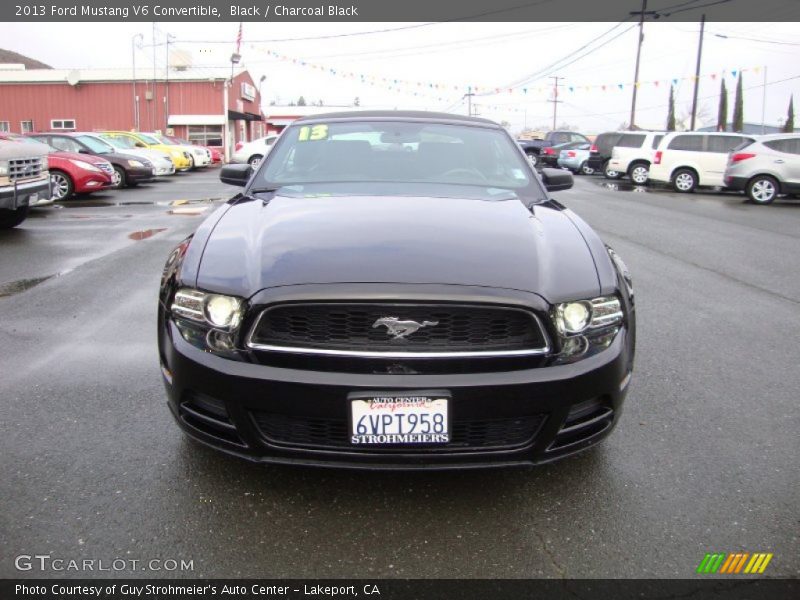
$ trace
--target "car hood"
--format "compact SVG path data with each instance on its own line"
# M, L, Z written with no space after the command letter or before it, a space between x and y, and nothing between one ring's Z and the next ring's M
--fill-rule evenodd
M162 151L145 149L126 149L119 151L133 156L146 159L152 162L167 161L171 162L169 155Z
M52 151L49 156L59 158L70 160L79 160L90 164L97 165L108 163L109 161L104 158L97 156L88 154L60 151Z
M196 283L199 288L246 297L268 287L315 283L401 283L470 285L521 290L536 293L550 301L597 296L599 289L597 270L585 240L562 208L538 204L532 213L518 200L489 201L433 197L342 196L295 198L277 196L268 202L243 200L231 206L214 227L203 253Z

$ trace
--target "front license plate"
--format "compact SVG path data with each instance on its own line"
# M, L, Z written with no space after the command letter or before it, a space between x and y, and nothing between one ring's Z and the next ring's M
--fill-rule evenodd
M17 200L17 204L16 208L26 206L34 206L38 201L38 193L34 193L26 196L22 195L18 195Z
M426 393L392 394L393 393L353 394L349 396L351 407L351 443L355 445L439 444L447 444L450 440L448 415L449 393Z

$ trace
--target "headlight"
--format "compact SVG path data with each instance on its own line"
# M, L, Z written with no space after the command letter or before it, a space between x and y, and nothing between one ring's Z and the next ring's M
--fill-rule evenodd
M127 162L129 166L134 167L144 167L144 165L141 161L135 160L128 160Z
M90 163L83 161L79 160L69 159L70 162L77 167L82 169L91 171L102 172L102 170L96 166Z
M184 288L176 292L171 309L175 315L200 323L207 324L214 328L229 331L237 328L241 322L243 310L243 304L241 299L224 295L207 293L197 290Z
M558 330L562 335L570 336L583 333L587 331L617 325L622 322L623 315L619 299L614 296L606 296L592 299L558 304L555 311L555 323Z
M233 297L221 295L208 295L205 301L205 316L209 323L218 328L225 329L234 329L239 325L241 318L241 300Z
M171 156L175 157L176 158L180 158L184 155L179 151L175 150L171 150L173 151L170 151Z
M6 176L8 173L9 166L9 162L7 161L0 161L0 176Z

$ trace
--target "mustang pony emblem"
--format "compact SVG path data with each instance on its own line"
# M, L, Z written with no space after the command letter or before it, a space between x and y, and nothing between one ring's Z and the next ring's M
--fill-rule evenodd
M424 327L438 325L438 321L428 321L418 322L411 320L401 320L397 317L382 317L375 321L371 328L376 328L380 326L385 326L389 335L393 336L393 339L402 339Z

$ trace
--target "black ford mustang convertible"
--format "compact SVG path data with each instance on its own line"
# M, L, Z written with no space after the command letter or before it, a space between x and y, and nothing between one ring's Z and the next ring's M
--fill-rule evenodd
M633 293L626 266L583 220L548 195L573 186L570 173L546 168L537 176L508 132L489 120L434 113L389 111L327 114L298 120L286 129L254 174L248 165L224 166L220 179L245 189L219 208L170 254L163 274L158 311L159 351L170 411L187 435L227 453L257 461L369 468L455 468L543 463L583 450L605 437L618 421L633 367L635 328Z

